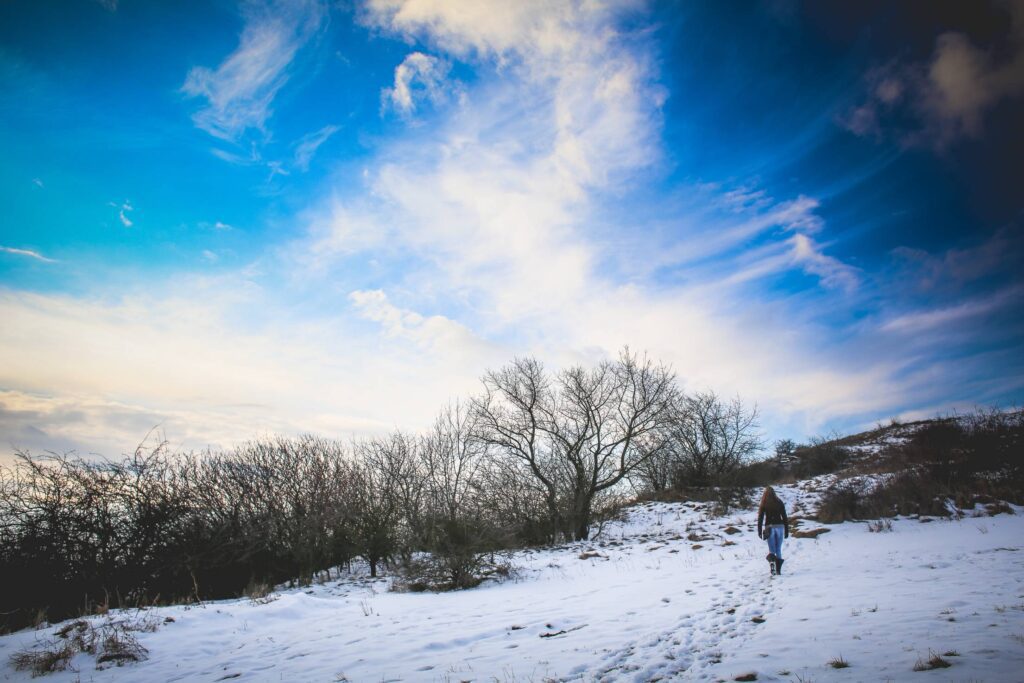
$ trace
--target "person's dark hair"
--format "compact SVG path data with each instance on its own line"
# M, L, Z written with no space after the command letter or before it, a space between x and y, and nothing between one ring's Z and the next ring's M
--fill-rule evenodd
M784 508L784 504L774 491L773 487L767 486L763 493L759 507L759 515L767 510L776 510L780 508Z

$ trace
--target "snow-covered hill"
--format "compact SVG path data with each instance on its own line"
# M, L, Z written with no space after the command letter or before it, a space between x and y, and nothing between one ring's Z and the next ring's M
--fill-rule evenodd
M591 542L514 554L514 576L470 590L442 594L389 592L387 579L348 576L305 589L280 591L259 604L248 599L160 609L113 618L144 618L157 630L135 634L148 652L148 660L97 671L94 657L79 653L72 662L73 670L48 675L52 681L345 681L748 680L771 681L1024 681L1024 514L968 517L957 520L895 519L890 532L870 533L863 523L837 524L816 538L790 538L784 547L785 575L769 577L765 544L755 536L756 512L747 509L722 518L710 518L700 503L649 503L630 508ZM47 644L55 627L0 637L1 679L28 680L30 673L16 671L6 662L13 653ZM795 516L809 512L822 481L776 488ZM949 668L913 671L934 654L950 664ZM819 526L803 519L801 531ZM832 668L841 658L849 667Z

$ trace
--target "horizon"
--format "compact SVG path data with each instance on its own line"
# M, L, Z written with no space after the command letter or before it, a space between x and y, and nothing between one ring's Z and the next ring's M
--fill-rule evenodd
M878 422L1024 404L1024 175L1018 171L1024 148L1024 1L911 5L775 2L748 7L632 1L620 3L256 0L203 5L107 0L46 4L21 0L0 5L0 181L7 205L0 232L0 459L20 449L120 456L159 426L178 450L226 449L263 434L313 433L338 438L427 429L445 403L479 393L482 373L525 355L554 369L612 358L625 346L673 366L685 392L708 390L758 406L766 440L861 431Z

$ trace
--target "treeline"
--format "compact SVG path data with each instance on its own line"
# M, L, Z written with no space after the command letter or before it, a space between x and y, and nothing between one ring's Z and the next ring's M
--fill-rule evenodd
M524 358L484 375L482 394L444 409L427 433L398 433L351 443L309 436L256 440L224 453L172 454L164 444L139 450L120 461L91 461L72 456L18 454L14 466L0 469L0 571L8 582L0 606L1 626L9 630L43 619L58 619L103 608L235 596L290 579L313 580L318 572L362 558L375 576L384 562L404 568L410 587L442 589L474 586L488 570L488 559L496 550L589 537L596 516L631 485L638 493L714 483L759 449L755 411L711 394L684 395L670 368L626 350L616 360L549 373L536 359Z

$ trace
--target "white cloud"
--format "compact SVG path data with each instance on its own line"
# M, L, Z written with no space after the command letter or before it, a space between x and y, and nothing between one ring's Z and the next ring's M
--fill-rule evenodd
M269 170L269 172L265 182L270 183L276 175L286 176L290 175L290 171L284 166L283 162L272 160L264 163Z
M815 234L823 229L823 220L815 213L820 203L811 197L800 196L793 200L779 201L762 191L732 190L711 187L699 192L695 200L713 206L719 204L728 211L724 216L712 210L703 212L690 224L676 226L686 236L674 238L674 244L666 245L645 257L656 267L677 266L726 255L737 250L748 250L750 243L774 231L780 231L802 235ZM722 193L718 200L713 193L717 191Z
M1010 59L1002 63L996 62L989 53L977 47L963 34L947 33L938 37L932 62L928 68L932 113L944 123L951 135L962 134L974 136L981 132L983 116L995 103L1004 98L1020 96L1024 89L1024 1L1009 4L1015 13L1015 39Z
M44 188L44 184L42 180L39 178L33 178L32 181L36 186L40 188Z
M293 165L302 172L308 170L309 164L319 148L341 128L335 125L329 125L305 136L298 141L296 145L293 160Z
M890 319L880 326L882 331L904 334L915 334L937 328L949 329L966 321L986 316L1019 302L1024 294L1024 288L1018 286L999 291L992 295L967 301L957 305L907 313Z
M371 22L468 59L497 60L498 74L467 93L464 103L439 130L388 146L366 171L366 186L328 201L312 222L309 240L293 247L292 256L325 272L341 272L359 253L401 266L402 278L384 293L359 291L352 300L391 337L409 332L405 311L442 302L456 313L447 318L479 336L558 363L610 354L626 343L672 362L689 384L770 401L779 414L799 413L818 423L834 416L869 410L899 394L892 364L884 360L849 373L840 357L820 351L803 313L769 302L744 300L743 281L723 282L713 295L706 287L661 285L615 278L618 249L611 251L597 232L604 196L627 197L659 157L660 108L664 99L646 52L612 30L615 9L600 4L450 3L412 1L371 3ZM653 248L647 235L616 224L615 231L644 245L628 253L679 267L715 256L719 272L737 266L729 254L756 238L773 244L757 265L767 273L797 267L818 276L827 288L854 289L858 280L856 270L825 254L810 236L824 230L813 197L777 201L754 189L718 195L721 208L713 226L697 226L686 245L668 245L669 259ZM402 305L392 304L391 290L401 290Z
M243 155L217 148L211 148L211 153L226 162L242 166L249 166L260 163L262 160L254 144L249 155Z
M798 234L791 237L792 255L795 262L801 265L806 272L818 276L824 285L831 288L838 288L848 291L856 289L859 284L859 277L856 269L834 258L823 253L819 245L812 239L806 235Z
M179 277L142 295L107 299L6 293L0 303L0 386L56 407L27 412L68 413L77 405L113 441L134 445L140 423L160 416L170 437L189 445L227 444L262 431L316 431L330 435L425 427L445 400L478 391L481 371L528 352L555 366L605 357L627 344L673 364L688 388L708 387L761 402L769 420L811 430L831 419L867 413L884 414L907 399L907 385L896 377L906 361L894 352L851 365L845 345L824 351L813 309L746 290L754 276L802 267L829 287L852 288L859 277L810 238L825 231L814 198L777 199L753 188L706 190L713 222L701 214L670 216L691 238L681 250L668 236L647 234L642 216L607 217L608 204L633 202L660 161L661 109L665 96L644 43L614 30L622 3L471 2L371 1L366 21L403 37L416 37L444 57L472 60L482 76L436 128L411 127L368 159L361 179L348 177L308 215L309 233L250 267L209 279ZM39 419L40 429L73 441L84 423ZM633 257L658 265L620 276ZM661 281L650 273L672 266L677 278Z
M386 294L381 290L356 291L350 293L349 298L360 316L380 324L387 337L412 340L418 346L430 349L457 349L462 353L467 353L475 357L493 355L494 347L480 339L462 324L440 315L424 316L414 311L399 308L390 302Z
M413 52L405 57L401 64L395 68L393 88L387 88L382 91L382 100L404 115L411 115L416 108L416 101L425 99L436 105L444 101L448 95L446 79L451 66L443 60L420 52Z
M963 33L947 32L938 36L930 59L926 62L907 63L899 61L874 69L867 74L868 92L866 101L851 110L841 123L857 135L880 134L891 116L897 120L909 114L918 119L919 127L903 134L904 142L941 148L960 138L978 136L983 129L985 116L999 101L1024 95L1024 0L1010 0L999 5L1009 14L1009 31L1004 43L987 50L979 47Z
M193 115L193 123L210 134L228 141L237 141L249 128L265 132L265 125L272 112L272 104L278 92L289 81L288 69L300 49L316 35L326 19L327 11L321 0L278 0L247 3L243 13L245 24L236 49L215 69L199 66L190 69L181 91L190 96L204 98L207 104Z
M961 248L952 248L939 254L933 254L923 250L899 246L892 253L910 267L908 277L921 290L962 289L966 285L994 275L1015 272L1024 255L1024 238L1014 226L1001 228L979 244Z
M447 398L475 391L481 371L508 356L477 343L475 355L464 355L458 326L436 317L406 318L401 332L382 342L376 332L335 314L303 318L291 301L276 296L277 286L263 288L236 271L223 278L176 277L173 282L132 297L75 297L0 290L0 406L1 445L80 449L114 456L132 448L157 424L177 446L187 449L231 445L266 432L294 434L309 431L340 437L385 432L397 424L414 429L426 426Z
M39 252L32 250L9 247L4 246L0 246L0 252L26 257L46 263L56 263L56 260L44 256Z
M119 214L119 219L125 228L129 228L133 226L133 221L128 218L127 213L133 211L134 209L130 202L126 200L124 203L119 206L115 204L111 204L117 208L118 208Z

